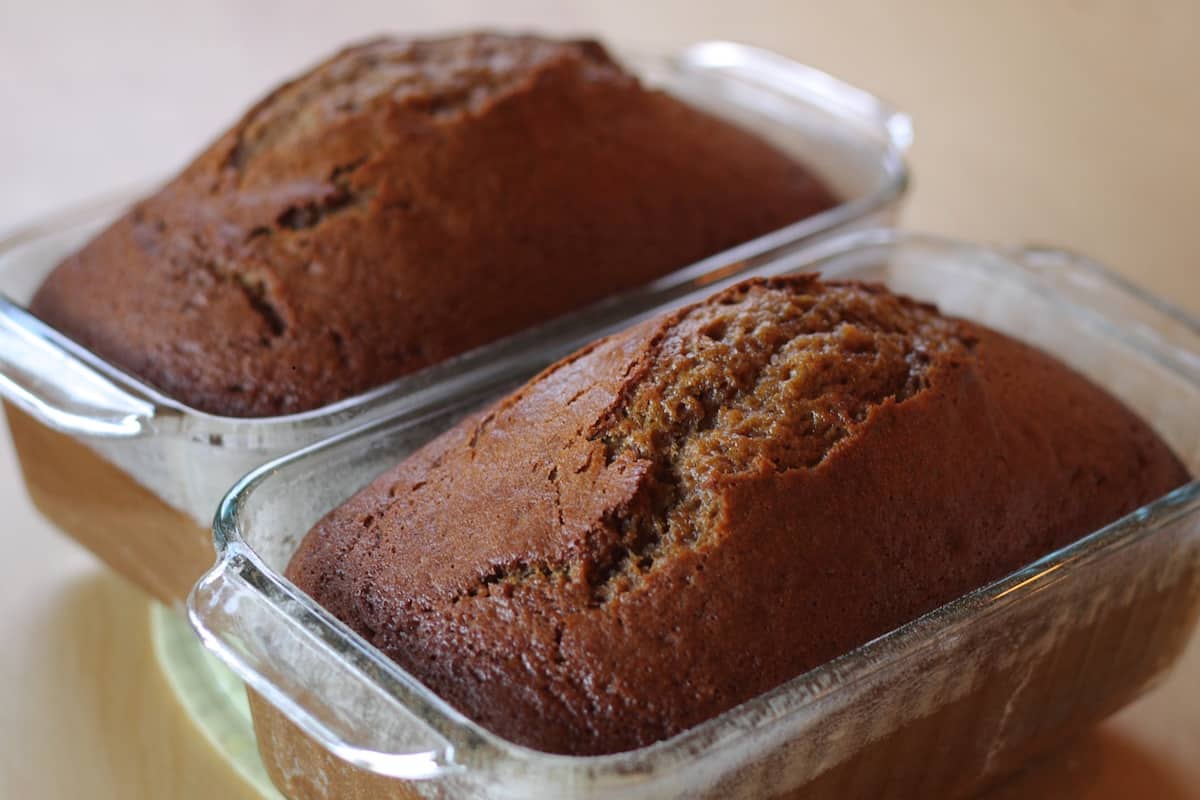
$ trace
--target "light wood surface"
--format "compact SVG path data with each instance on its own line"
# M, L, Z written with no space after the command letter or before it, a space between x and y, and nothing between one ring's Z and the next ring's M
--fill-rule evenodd
M1200 268L1194 218L1200 203L1200 156L1194 143L1200 118L1199 4L1185 0L1133 3L1111 0L1039 2L865 2L668 0L660 3L504 2L385 3L243 2L229 0L181 5L144 0L44 1L0 8L0 233L45 212L177 166L264 89L338 43L378 31L471 27L486 24L594 32L634 47L658 47L717 37L753 42L785 52L883 94L916 118L915 184L905 221L909 226L989 241L1054 243L1084 250L1192 311L1200 311ZM251 793L195 732L171 695L149 651L148 601L36 516L23 492L6 432L0 436L0 505L5 551L0 568L0 798L240 798ZM1168 683L1075 745L1034 765L990 797L1200 798L1200 644L1198 639Z

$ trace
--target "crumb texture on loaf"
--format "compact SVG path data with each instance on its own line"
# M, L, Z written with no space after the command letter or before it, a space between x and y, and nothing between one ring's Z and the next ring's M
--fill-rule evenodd
M264 98L181 174L54 270L33 301L34 312L97 353L193 407L234 416L284 415L325 405L663 274L832 206L837 201L811 172L763 140L639 83L594 42L478 34L431 40L379 39L347 49Z
M1111 396L1038 350L874 286L798 277L742 283L701 303L610 337L551 367L514 394L433 441L320 521L306 537L287 570L298 586L465 713L506 738L550 752L593 754L633 749L687 729L1119 517L1187 480L1185 470L1149 428Z

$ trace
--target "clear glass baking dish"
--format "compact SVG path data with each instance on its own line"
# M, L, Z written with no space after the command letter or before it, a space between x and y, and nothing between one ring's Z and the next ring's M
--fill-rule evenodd
M31 495L45 514L136 582L164 600L179 602L212 559L207 525L220 498L239 476L265 461L366 420L425 403L426 390L448 380L463 386L487 382L494 371L520 361L531 363L575 348L594 330L769 257L799 247L835 230L894 223L909 178L902 156L912 137L909 120L866 92L770 52L731 43L707 41L674 55L624 59L645 81L758 132L816 169L845 201L837 207L699 262L645 287L361 395L307 413L264 419L218 417L185 407L99 359L34 320L21 309L50 270L123 210L140 192L118 196L0 243L0 388Z
M1181 654L1200 612L1200 480L1191 483L1057 552L672 739L627 753L592 757L549 755L509 743L463 717L280 576L302 536L316 520L391 465L524 377L511 374L463 393L445 389L396 415L290 454L249 474L224 498L214 524L219 561L196 586L189 600L190 621L208 647L248 683L260 751L275 783L291 798L473 797L512 798L940 797L967 794L1120 707L1154 684ZM817 270L829 276L873 279L1031 342L1109 388L1149 421L1194 473L1200 473L1200 324L1082 258L1054 250L1004 251L878 230L825 242L814 251L757 265L755 275Z

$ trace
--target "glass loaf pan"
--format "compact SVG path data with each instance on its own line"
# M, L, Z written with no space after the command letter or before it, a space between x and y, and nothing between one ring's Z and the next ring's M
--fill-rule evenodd
M223 501L214 524L219 559L189 599L190 620L207 646L242 677L249 687L260 751L274 781L292 798L580 798L941 797L967 794L1127 703L1162 677L1183 650L1200 611L1200 482L1195 481L1083 539L722 715L664 742L615 756L573 757L544 754L507 742L466 719L279 576L310 525L380 472L519 380L511 375L464 393L451 392L268 464L243 479ZM818 270L829 276L872 279L1040 346L1116 393L1151 423L1195 474L1200 467L1200 323L1137 290L1082 258L1051 250L1002 251L883 231L854 234L755 268L756 275Z
M183 406L80 349L20 311L52 267L117 215L134 195L116 198L62 224L50 224L0 245L0 292L12 301L0 297L0 389L30 494L44 514L134 581L164 601L179 603L213 559L208 523L222 495L244 472L277 456L362 422L421 403L422 391L442 381L485 382L492 371L523 361L532 365L576 348L598 329L680 293L836 230L893 223L908 180L903 155L912 135L908 119L865 92L773 53L730 43L711 42L694 45L673 56L625 59L649 83L756 131L815 168L846 201L835 208L709 258L636 291L369 392L308 413L253 420L213 416Z

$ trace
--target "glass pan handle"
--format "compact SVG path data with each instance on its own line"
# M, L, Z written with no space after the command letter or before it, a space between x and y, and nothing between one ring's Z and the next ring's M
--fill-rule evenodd
M458 770L450 743L421 719L422 711L403 699L354 657L362 653L346 652L347 635L338 626L311 612L295 593L257 563L257 558L240 544L228 547L217 564L196 584L188 603L190 622L208 648L250 686L327 751L349 763L378 774L409 780L435 779Z
M833 108L875 129L897 153L904 154L913 142L913 123L908 115L894 109L878 97L815 68L802 64L770 50L728 41L705 41L687 47L680 56L682 62L695 68L718 70L742 79L761 84L828 108Z
M134 437L146 430L154 416L154 405L125 391L56 342L49 328L8 298L0 294L0 395L47 426L67 434L106 437Z

